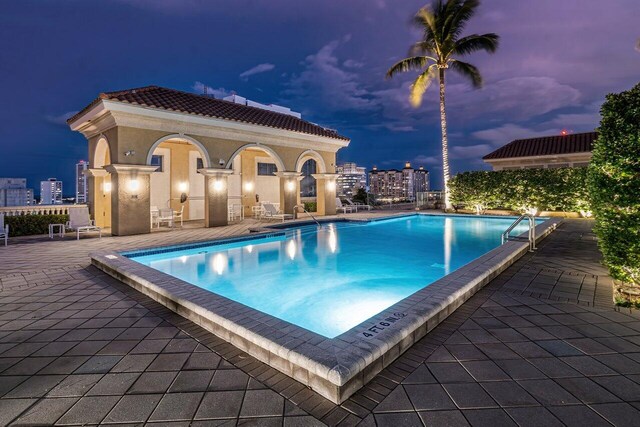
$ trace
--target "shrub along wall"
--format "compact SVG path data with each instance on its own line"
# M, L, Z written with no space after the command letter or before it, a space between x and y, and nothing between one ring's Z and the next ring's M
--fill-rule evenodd
M594 145L593 156L589 169L588 184L591 196L596 222L595 230L600 248L612 276L631 285L640 286L640 83L629 91L608 95L601 109L601 120L598 138Z
M452 204L459 205L481 212L487 209L503 209L523 212L535 208L541 211L587 212L591 210L585 182L587 173L587 168L559 168L557 169L528 169L493 171L476 171L460 173L451 179L450 184Z
M47 214L40 215L38 214L33 214L29 215L5 216L5 223L9 225L9 233L11 237L20 236L44 234L48 234L48 228L49 224L58 223L66 223L69 219L69 215Z

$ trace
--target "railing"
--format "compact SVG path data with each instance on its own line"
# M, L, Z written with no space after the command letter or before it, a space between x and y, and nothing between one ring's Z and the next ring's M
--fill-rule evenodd
M317 219L309 212L304 208L304 205L295 205L293 209L294 214L294 218L298 218L297 217L298 208L302 208L303 212L307 213L320 228L321 226L321 225Z
M59 214L57 215L69 214L69 209L88 206L82 204L74 205L68 204L70 205L42 205L22 206L0 207L0 214L3 214L7 216L36 215Z
M528 219L528 231L529 251L532 252L536 249L535 243L536 239L535 230L536 225L534 216L530 214L523 214L510 225L502 234L501 239L503 245L509 238L510 232L514 230L523 220Z

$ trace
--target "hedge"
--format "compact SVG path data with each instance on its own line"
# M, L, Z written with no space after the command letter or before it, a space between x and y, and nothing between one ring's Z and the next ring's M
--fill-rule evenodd
M69 220L69 216L65 214L30 214L28 215L5 216L5 223L9 225L9 235L13 237L31 235L48 234L48 228L49 224L58 223L65 223Z
M503 209L523 212L532 209L551 211L580 212L586 215L590 210L589 198L585 184L587 173L587 168L557 168L555 169L527 169L492 171L478 171L466 172L458 174L450 180L451 199L453 204L473 209L480 213L487 209Z
M617 94L610 94L601 108L601 122L598 130L599 136L594 145L593 155L589 168L588 185L596 218L595 232L598 238L598 243L611 274L614 278L635 286L640 285L640 83L630 90Z

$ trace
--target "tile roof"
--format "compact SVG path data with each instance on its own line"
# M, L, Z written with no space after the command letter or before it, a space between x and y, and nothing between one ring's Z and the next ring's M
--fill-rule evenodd
M559 155L592 151L593 143L598 136L597 132L588 132L586 133L581 133L524 139L515 140L488 154L482 158L485 160L537 156Z
M66 122L70 124L102 100L115 101L165 110L252 124L342 140L349 141L347 137L341 135L334 131L290 115L235 103L210 97L157 86L144 87L113 92L102 93L94 101Z

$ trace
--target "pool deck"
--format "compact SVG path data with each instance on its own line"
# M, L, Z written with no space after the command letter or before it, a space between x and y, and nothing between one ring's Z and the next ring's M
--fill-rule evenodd
M89 265L88 252L165 245L248 233L255 221L216 229L188 229L137 236L54 240L39 238L12 239L9 248L0 248L0 424L89 425L105 424L138 425L145 422L167 425L374 425L609 425L637 425L640 417L640 316L613 310L611 280L602 267L589 220L567 220L540 244L538 252L524 256L490 283L342 405L335 405L307 388Z

